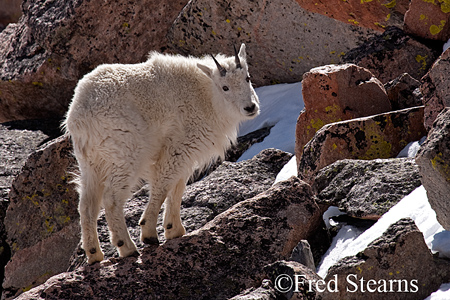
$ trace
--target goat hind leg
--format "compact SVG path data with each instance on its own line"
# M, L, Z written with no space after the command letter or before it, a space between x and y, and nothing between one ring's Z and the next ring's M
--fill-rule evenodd
M129 234L125 220L124 213L124 205L126 201L131 195L129 185L121 185L115 181L107 190L104 196L105 214L108 226L111 236L111 243L118 248L120 258L121 257L136 256L140 255L136 247Z
M88 182L82 179L79 207L80 219L82 238L82 246L86 253L88 259L88 263L91 264L102 261L104 257L103 253L101 250L98 238L97 229L97 221L100 210L101 200L101 188L98 186L93 186L93 182Z

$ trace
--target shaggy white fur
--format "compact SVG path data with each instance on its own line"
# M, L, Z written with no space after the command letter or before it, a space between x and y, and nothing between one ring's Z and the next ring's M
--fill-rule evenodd
M124 204L131 195L131 188L142 178L148 181L150 188L150 200L141 218L141 240L146 243L158 243L156 228L158 212L167 197L164 220L165 237L169 240L186 234L180 218L180 204L187 180L195 169L206 165L215 157L222 157L225 151L235 140L240 122L253 118L259 113L259 100L250 82L244 43L234 57L218 55L215 62L213 57L196 58L160 54L153 51L145 63L127 65L119 64L101 65L79 81L64 124L67 132L71 137L81 174L79 185L80 200L79 207L82 231L82 243L90 264L104 259L97 236L97 218L103 204L111 236L111 242L117 247L121 257L138 254L135 244L131 239L126 226L123 211Z

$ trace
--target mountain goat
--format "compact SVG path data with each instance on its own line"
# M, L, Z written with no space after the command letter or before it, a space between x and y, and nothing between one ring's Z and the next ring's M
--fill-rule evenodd
M73 142L74 152L80 169L79 188L80 200L79 209L82 232L82 244L90 263L104 260L97 234L97 220L101 206L104 206L112 243L117 247L121 257L138 255L137 248L131 239L124 219L123 206L131 194L131 190L141 178L149 182L150 190L150 199L140 220L141 232L140 240L148 244L158 244L156 227L158 214L162 204L167 198L163 224L166 238L171 239L185 235L185 230L180 219L180 205L187 181L195 169L206 165L215 157L223 157L225 151L236 139L238 125L243 121L254 118L259 112L259 100L250 82L245 47L244 43L232 58L222 55L199 58L150 53L148 61L137 64L102 64L79 81L63 126Z

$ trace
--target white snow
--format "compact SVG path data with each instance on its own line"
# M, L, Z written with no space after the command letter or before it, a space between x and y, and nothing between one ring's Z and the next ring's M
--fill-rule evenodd
M301 83L283 84L262 87L255 89L260 101L260 106L261 112L259 116L252 120L242 124L239 130L239 136L245 135L254 131L265 127L272 126L269 136L266 137L263 142L255 144L251 147L240 157L239 161L246 160L251 158L263 150L269 148L276 148L290 153L294 153L295 141L295 136L296 122L299 115L304 106L302 95Z
M438 252L440 256L450 258L450 232L443 229L436 219L436 215L429 205L425 188L421 186L405 197L385 214L371 227L363 232L358 228L347 225L342 227L337 235L333 240L331 246L322 259L317 271L320 276L325 277L329 267L342 258L356 254L366 248L369 243L382 235L389 226L402 218L408 217L413 219L419 229L423 233L425 242L433 253ZM261 114L256 118L243 124L240 128L240 136L268 126L274 126L269 135L263 142L253 145L239 160L243 160L251 158L262 150L269 148L275 148L294 153L296 122L300 112L304 107L301 91L301 83L268 86L255 89L261 101ZM277 177L276 182L286 179L293 175L297 175L295 155L283 168ZM450 299L450 283L442 284L440 289L425 300L437 300ZM411 142L399 155L399 157L414 157L423 141ZM328 227L332 225L328 221L330 217L341 214L336 207L332 207L323 215Z
M274 184L278 183L277 182L289 179L292 176L296 176L298 175L296 159L296 156L294 155L287 164L284 165L284 166L278 174L275 180Z
M397 158L408 157L412 158L415 157L420 148L421 145L425 142L426 138L426 136L424 136L418 141L411 142L407 144L407 145L397 156Z
M450 38L443 46L443 52L445 52L449 47L450 49Z
M341 248L333 249L331 246L329 250L324 256L318 268L318 274L324 278L329 268L339 260L347 256L355 255L366 248L368 244L383 234L390 225L402 218L409 217L414 220L418 228L424 235L425 241L429 248L436 252L436 247L440 247L443 241L435 240L434 236L438 233L444 230L441 225L437 222L435 212L430 208L424 187L420 186L409 195L405 197L380 218L373 226L357 237L351 235L347 233L344 237L351 241L339 241L340 244L346 244ZM348 232L348 228L344 228L340 229ZM339 235L334 239L343 239ZM355 235L359 234L355 230ZM434 246L431 245L434 240Z

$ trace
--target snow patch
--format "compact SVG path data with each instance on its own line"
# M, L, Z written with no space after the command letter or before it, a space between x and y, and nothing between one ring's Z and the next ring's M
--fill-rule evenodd
M295 153L295 137L296 123L299 115L304 106L302 95L302 87L301 82L289 84L281 84L261 87L255 89L260 101L260 108L261 112L259 116L252 120L246 122L241 125L239 131L239 136L243 136L259 129L272 126L270 133L261 143L257 143L253 145L240 157L238 161L250 159L264 149L273 148L279 149L291 153Z

